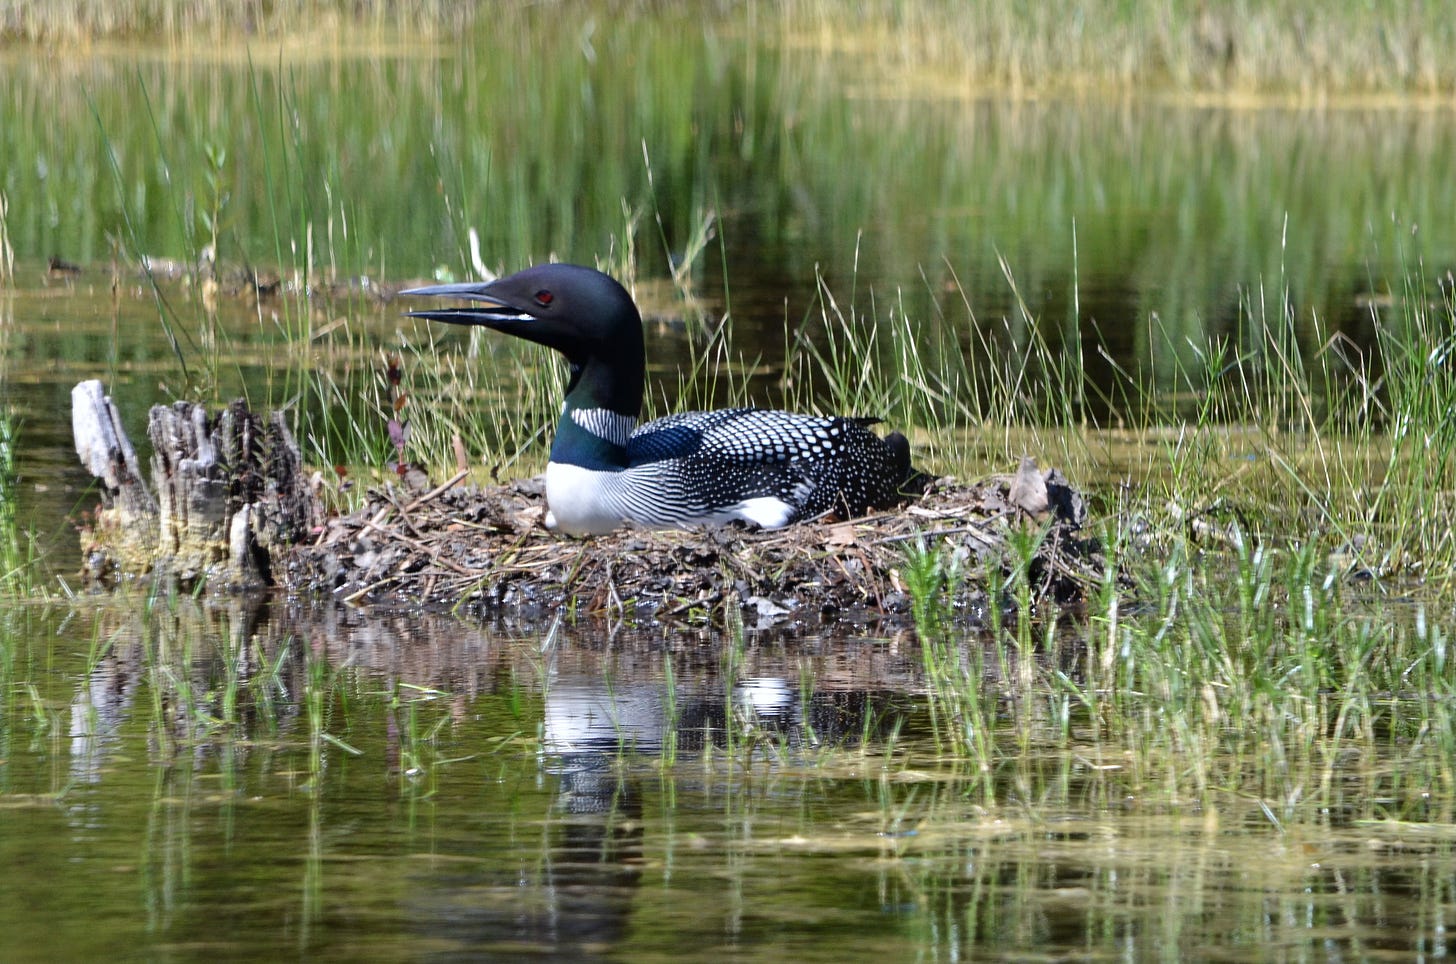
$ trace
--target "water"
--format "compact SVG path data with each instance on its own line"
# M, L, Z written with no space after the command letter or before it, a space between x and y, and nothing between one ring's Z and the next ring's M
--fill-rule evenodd
M1129 760L1107 759L1092 721L1013 706L989 683L1001 753L989 778L937 754L919 642L912 637L729 634L690 628L470 626L424 616L81 598L72 605L7 604L0 614L0 854L0 959L145 958L801 958L1443 956L1455 873L1449 812L1391 776L1400 748L1339 770L1340 807L1290 822L1275 794L1171 799ZM291 341L288 304L224 303L214 323L184 286L167 287L161 304L127 267L142 253L191 263L212 243L224 263L341 282L464 274L467 227L478 228L487 262L510 269L545 258L628 260L648 291L711 218L713 234L686 277L714 314L731 311L738 346L767 371L759 386L772 402L791 331L817 337L816 279L867 318L899 312L965 352L1082 343L1094 385L1121 368L1171 395L1190 388L1173 372L1210 338L1257 346L1261 304L1288 303L1301 350L1313 355L1335 331L1366 347L1404 295L1425 296L1456 260L1450 111L1213 109L1164 102L1006 101L884 85L871 64L817 56L733 21L669 21L654 28L601 21L553 32L530 20L438 48L401 43L296 59L261 49L187 60L143 49L79 59L7 57L0 144L16 283L0 293L0 392L20 421L20 498L54 592L76 567L71 516L95 503L69 445L69 388L81 378L104 377L139 440L147 407L193 389L293 402L298 369L327 369L346 389L336 409L359 420L381 354L417 339L392 306L349 295L303 312L328 337ZM673 326L651 328L655 378L670 386L689 339ZM51 254L83 265L75 278L46 275ZM474 357L509 392L514 370Z
M483 956L642 959L694 956L824 960L974 956L1361 956L1441 954L1456 873L1450 824L1374 822L1381 805L1284 829L1254 801L1236 795L1173 807L1116 765L1094 767L1083 754L1006 754L994 772L995 804L965 770L939 759L929 744L919 654L914 639L627 632L589 624L550 637L416 617L392 619L179 601L144 612L110 604L87 613L25 608L4 617L5 704L0 719L0 858L12 873L0 892L0 951L7 960L138 958L478 959ZM997 727L1005 745L1017 740L1009 713Z

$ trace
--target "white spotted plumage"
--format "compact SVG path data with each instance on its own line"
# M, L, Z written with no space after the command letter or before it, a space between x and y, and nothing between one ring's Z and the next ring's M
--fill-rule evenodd
M771 529L833 510L855 515L891 497L905 470L891 447L856 420L799 415L780 411L741 408L671 415L638 427L627 440L628 465L623 469L591 469L553 458L547 472L548 525L576 536L606 532L625 522L655 528L743 521ZM621 424L606 413L570 409L563 415L582 428L617 428Z

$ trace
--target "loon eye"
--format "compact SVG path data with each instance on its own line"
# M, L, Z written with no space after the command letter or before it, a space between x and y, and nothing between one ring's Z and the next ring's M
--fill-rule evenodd
M554 297L551 291L543 289L536 292L534 296L535 301L543 307L548 306L552 303Z

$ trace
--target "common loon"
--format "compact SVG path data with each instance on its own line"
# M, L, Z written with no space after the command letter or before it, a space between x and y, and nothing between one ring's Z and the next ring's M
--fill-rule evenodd
M550 347L567 357L570 375L546 473L547 526L575 536L605 533L627 522L657 529L743 520L769 529L834 511L851 518L902 501L901 489L912 477L908 441L897 432L882 439L867 429L876 418L820 417L751 408L682 413L638 425L645 381L645 353L640 313L627 291L611 277L588 267L546 263L491 282L434 285L401 291L402 295L446 296L485 303L481 306L410 311L409 316L457 324L483 326Z

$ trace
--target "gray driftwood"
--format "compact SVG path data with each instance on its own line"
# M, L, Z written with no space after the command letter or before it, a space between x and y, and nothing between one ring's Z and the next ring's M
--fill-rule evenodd
M303 475L300 454L280 412L260 418L238 400L214 415L190 401L152 407L148 421L154 499L140 478L137 457L121 425L119 415L98 381L82 382L73 391L73 428L80 460L101 483L102 503L94 523L82 536L89 575L102 580L159 570L189 586L203 580L238 588L270 585L274 582L273 563L279 552L302 540L321 522L322 510Z

